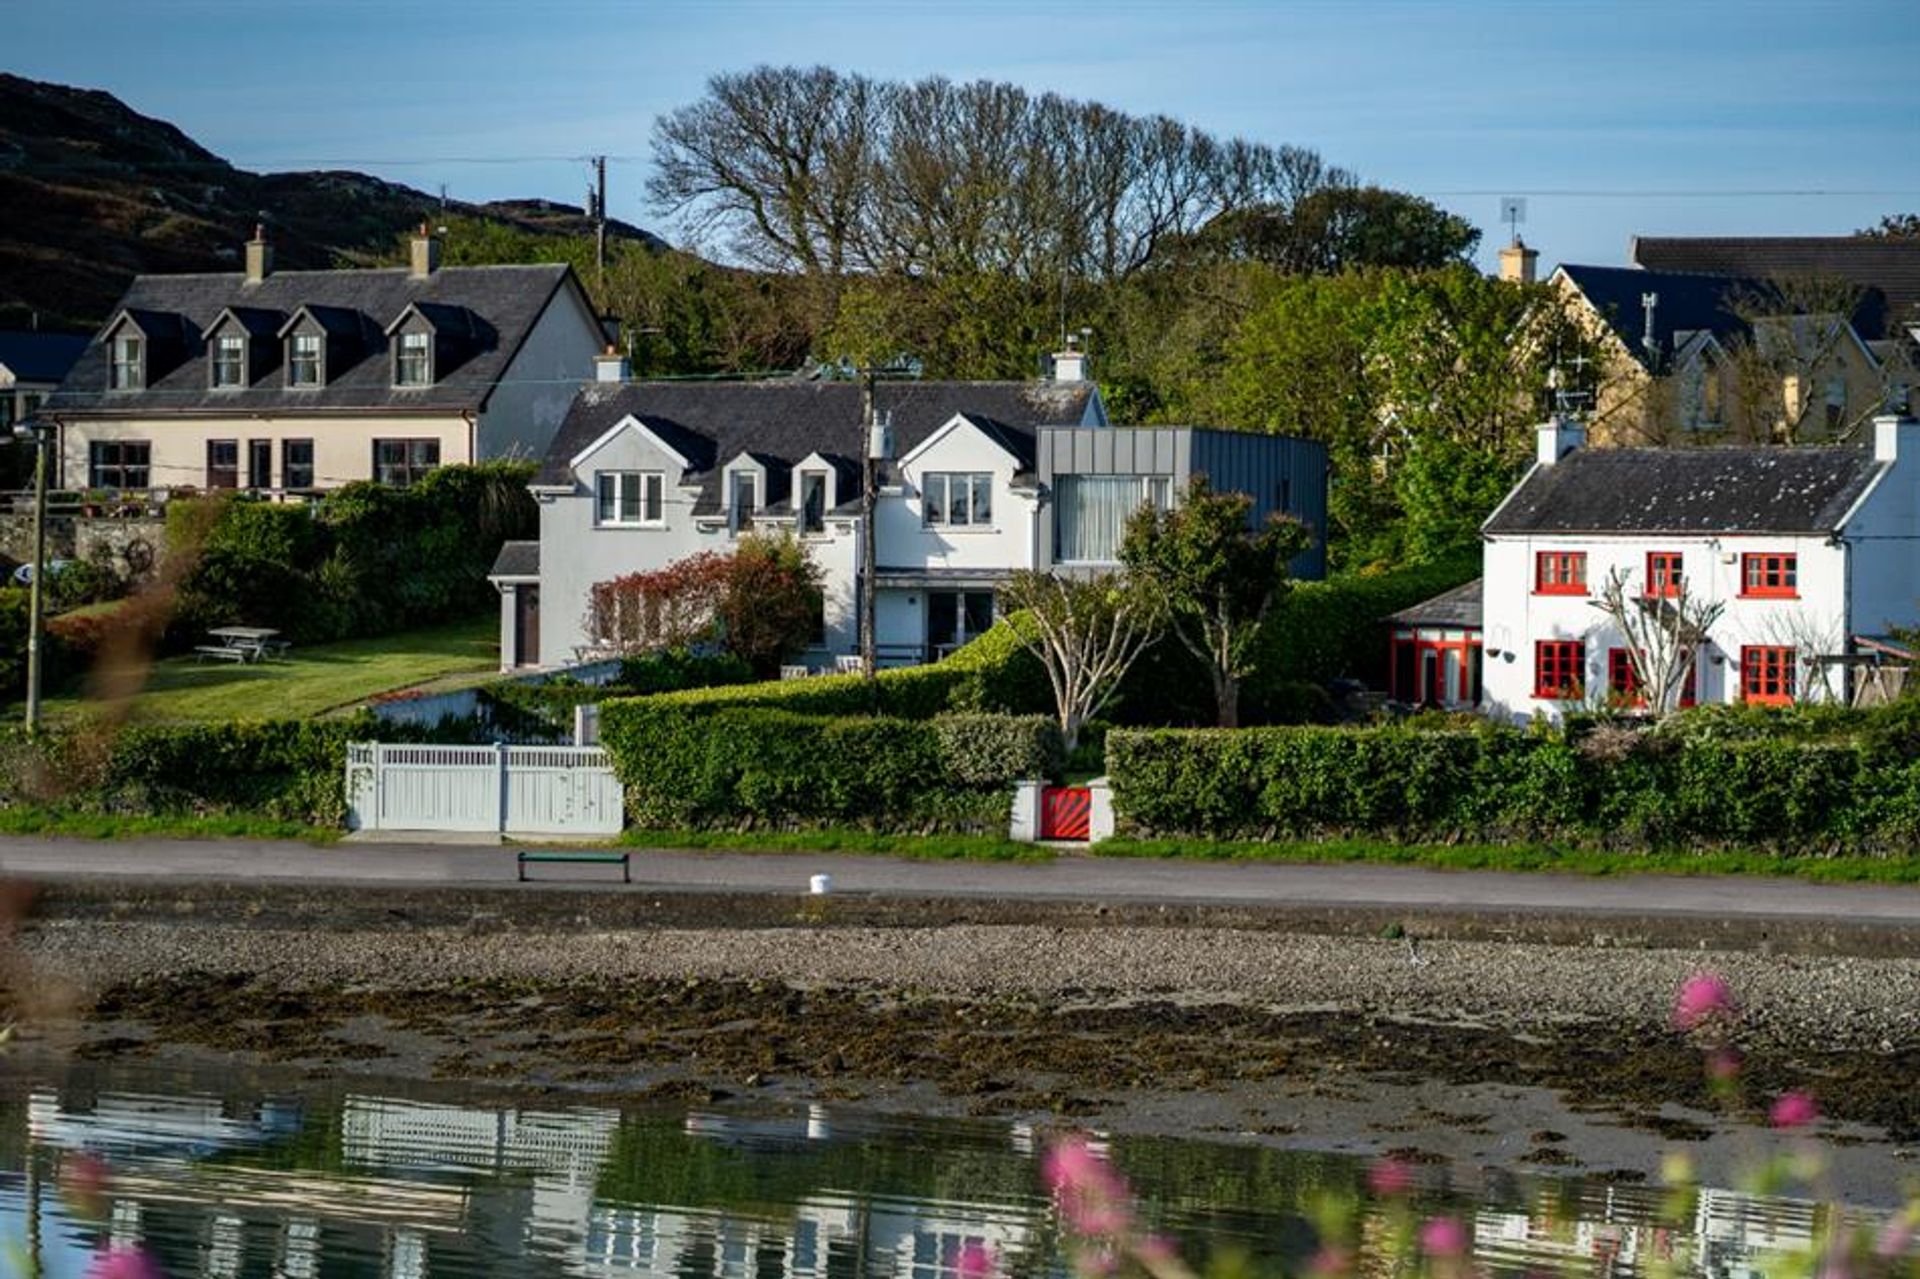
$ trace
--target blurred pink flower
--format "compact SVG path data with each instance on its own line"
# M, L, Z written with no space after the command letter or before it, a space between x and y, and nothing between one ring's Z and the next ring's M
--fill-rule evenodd
M1905 1254L1911 1246L1914 1238L1914 1222L1909 1212L1903 1212L1887 1221L1875 1241L1875 1251L1878 1256L1890 1259Z
M1770 1123L1776 1128L1785 1129L1801 1128L1811 1124L1818 1118L1818 1109L1813 1097L1804 1091L1794 1090L1783 1094L1774 1101L1769 1114Z
M1174 1242L1166 1236L1154 1234L1143 1236L1133 1248L1137 1256L1146 1261L1166 1261L1174 1259L1178 1254Z
M86 1273L88 1279L164 1279L163 1273L147 1252L139 1247L114 1246L98 1254Z
M1706 1057L1705 1066L1708 1077L1717 1082L1727 1082L1737 1077L1742 1069L1743 1061L1739 1053L1729 1048L1721 1047L1709 1052Z
M1673 1023L1679 1030L1691 1030L1711 1018L1729 1016L1736 1010L1730 986L1718 974L1703 972L1689 977L1681 986L1673 1010Z
M1427 1220L1419 1230L1419 1243L1421 1250L1431 1256L1447 1258L1463 1256L1467 1249L1468 1241L1465 1229L1458 1220L1450 1217L1435 1217Z
M1107 1236L1125 1233L1130 1228L1129 1188L1110 1166L1083 1138L1069 1138L1052 1147L1043 1163L1043 1174L1069 1227L1082 1235Z
M1412 1188L1413 1178L1411 1167L1403 1161L1388 1157L1378 1160L1370 1166L1367 1176L1368 1189L1376 1196L1391 1196L1405 1193Z
M998 1272L997 1259L992 1251L982 1244L969 1242L960 1249L955 1261L955 1273L958 1279L992 1279Z
M1336 1246L1325 1245L1307 1263L1307 1273L1318 1276L1347 1276L1353 1273L1353 1257L1351 1253Z

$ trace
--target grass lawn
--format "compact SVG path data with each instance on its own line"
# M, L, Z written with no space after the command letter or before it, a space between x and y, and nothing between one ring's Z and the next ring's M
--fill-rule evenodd
M379 694L435 681L437 687L479 681L498 670L498 617L491 613L468 620L380 637L360 638L289 650L283 658L251 665L196 661L193 656L169 657L155 664L134 708L139 719L205 720L307 718L350 707ZM71 694L47 700L48 716L70 716L92 705L86 698Z

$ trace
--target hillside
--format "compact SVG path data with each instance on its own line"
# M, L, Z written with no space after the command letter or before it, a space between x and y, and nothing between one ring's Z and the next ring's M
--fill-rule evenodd
M0 209L0 327L24 325L34 311L44 327L92 328L101 322L134 274L238 269L239 248L257 221L268 223L282 268L316 268L390 257L403 231L425 218L468 217L537 236L572 237L591 230L581 209L537 199L478 205L449 200L356 172L333 171L256 174L235 168L171 124L136 113L110 94L0 74ZM663 247L661 241L631 224L609 222L609 234Z

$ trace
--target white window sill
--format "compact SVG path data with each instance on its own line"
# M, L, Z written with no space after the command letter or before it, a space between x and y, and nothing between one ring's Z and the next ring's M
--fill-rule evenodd
M596 521L594 527L598 530L629 531L662 530L668 527L664 521L644 522Z
M921 527L923 532L938 532L943 534L964 535L988 535L997 534L1003 531L1000 527L989 525L955 525L923 523Z

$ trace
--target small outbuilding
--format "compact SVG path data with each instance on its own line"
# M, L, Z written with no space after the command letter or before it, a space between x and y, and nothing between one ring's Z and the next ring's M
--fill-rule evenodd
M1396 701L1448 709L1472 709L1480 703L1483 654L1482 579L1476 579L1388 617L1392 629L1389 692Z

